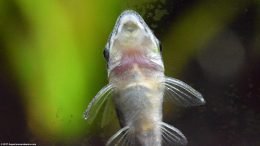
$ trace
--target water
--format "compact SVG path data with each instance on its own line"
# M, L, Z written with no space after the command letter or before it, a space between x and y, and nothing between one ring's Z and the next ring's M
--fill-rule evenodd
M78 102L74 102L77 96L72 96L65 108L58 108L66 99L59 98L58 102L50 100L45 101L46 97L40 98L37 88L41 88L48 80L41 82L44 78L37 71L47 66L41 66L42 61L30 60L33 56L27 50L36 50L37 47L31 47L38 43L34 38L34 31L38 32L34 25L30 23L31 17L36 21L36 17L26 15L30 9L23 4L16 2L1 2L1 15L4 21L0 22L0 79L0 142L23 143L35 143L43 145L89 145L102 146L111 135L118 129L113 125L103 128L92 128L90 136L88 132L74 132L80 129L87 131L82 114L88 102L102 86L106 84L105 62L102 57L102 52L108 35L111 30L115 20L122 10L128 8L134 9L141 13L148 24L153 30L162 44L166 75L175 77L187 83L202 93L207 102L204 106L189 108L183 108L173 104L165 103L164 116L164 121L179 128L188 139L190 146L231 146L255 146L260 145L259 137L260 133L260 52L260 26L260 3L256 1L249 2L245 0L216 2L203 0L199 1L187 0L144 1L138 2L127 1L122 3L115 3L104 4L100 2L93 4L98 11L102 19L97 18L86 12L80 14L77 10L86 10L87 5L76 2L71 5L66 1L57 4L65 10L64 15L73 26L75 33L76 46L84 46L94 43L98 45L86 48L82 47L79 52L86 55L89 60L84 60L83 70L86 70L86 78L81 78L90 86L82 87L80 91L89 93ZM54 123L71 127L70 132L62 131L56 133ZM69 113L62 116L63 109L74 109L79 106L77 113ZM81 20L84 25L95 21L96 28L80 25ZM30 72L34 66L30 66L32 62L36 63L36 72ZM68 125L69 122L76 123L82 120L80 126ZM48 28L42 25L50 36L54 36ZM34 78L23 78L24 73L30 77L36 74ZM54 113L41 113L53 109ZM35 104L34 108L28 112L33 102ZM25 86L32 81L34 86ZM53 118L48 119L48 114L53 114ZM57 35L57 39L67 33ZM49 129L45 124L51 126L55 129ZM48 54L40 54L44 49L37 53L43 56ZM60 61L54 57L54 63ZM113 12L111 7L105 7L105 5L113 6ZM26 60L15 62L16 59ZM91 39L85 36L89 33ZM38 116L32 116L34 111ZM71 137L65 138L69 133ZM69 71L75 71L69 67ZM69 91L73 89L63 88ZM16 65L21 62L22 66ZM49 60L50 55L45 58ZM105 11L101 13L99 9ZM55 41L50 41L55 45Z

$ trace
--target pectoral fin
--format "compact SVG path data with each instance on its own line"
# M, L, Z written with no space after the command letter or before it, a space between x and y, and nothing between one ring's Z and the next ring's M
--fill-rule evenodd
M105 108L105 109L109 108L107 106L111 106L109 105L107 105L111 103L110 101L111 99L111 95L113 91L113 86L109 84L108 84L100 90L97 94L92 100L88 106L88 107L84 114L84 119L87 120L88 123L91 124L97 115L100 111L102 107L106 105L106 106ZM105 115L107 114L102 114ZM106 104L104 103L108 103Z
M169 98L175 102L183 106L196 106L205 104L205 101L202 95L197 91L190 86L183 82L174 78L166 77L164 84L165 84L165 96Z

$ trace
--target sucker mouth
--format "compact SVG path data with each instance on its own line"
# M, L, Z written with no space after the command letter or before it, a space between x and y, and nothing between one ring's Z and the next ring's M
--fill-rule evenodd
M128 21L124 23L123 26L123 30L127 31L131 33L135 31L139 28L137 24L135 22L131 21Z
M122 14L121 15L118 19L117 21L117 25L119 30L119 32L125 32L132 33L137 31L138 30L144 29L143 22L142 22L143 20L139 15L134 12L130 11L127 11Z

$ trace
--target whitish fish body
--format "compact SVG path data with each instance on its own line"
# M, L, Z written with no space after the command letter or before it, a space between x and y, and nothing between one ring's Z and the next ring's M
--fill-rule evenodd
M203 105L205 102L202 95L191 87L179 80L167 77L164 74L164 67L161 54L161 50L159 42L150 29L139 14L134 11L128 10L122 13L117 20L116 24L104 50L104 55L107 61L108 69L109 84L102 89L96 96L89 105L85 113L85 119L90 121L101 108L107 100L111 97L114 103L122 129L120 130L108 140L107 145L130 146L151 146L174 145L187 145L187 138L177 129L172 126L162 122L162 110L163 100L166 96L181 105L188 106Z

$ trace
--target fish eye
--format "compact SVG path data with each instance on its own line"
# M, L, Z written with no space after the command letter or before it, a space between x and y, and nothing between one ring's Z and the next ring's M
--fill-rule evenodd
M104 57L107 62L109 61L109 52L107 48L105 48L103 52Z
M162 45L159 41L159 45L160 53L162 53Z

